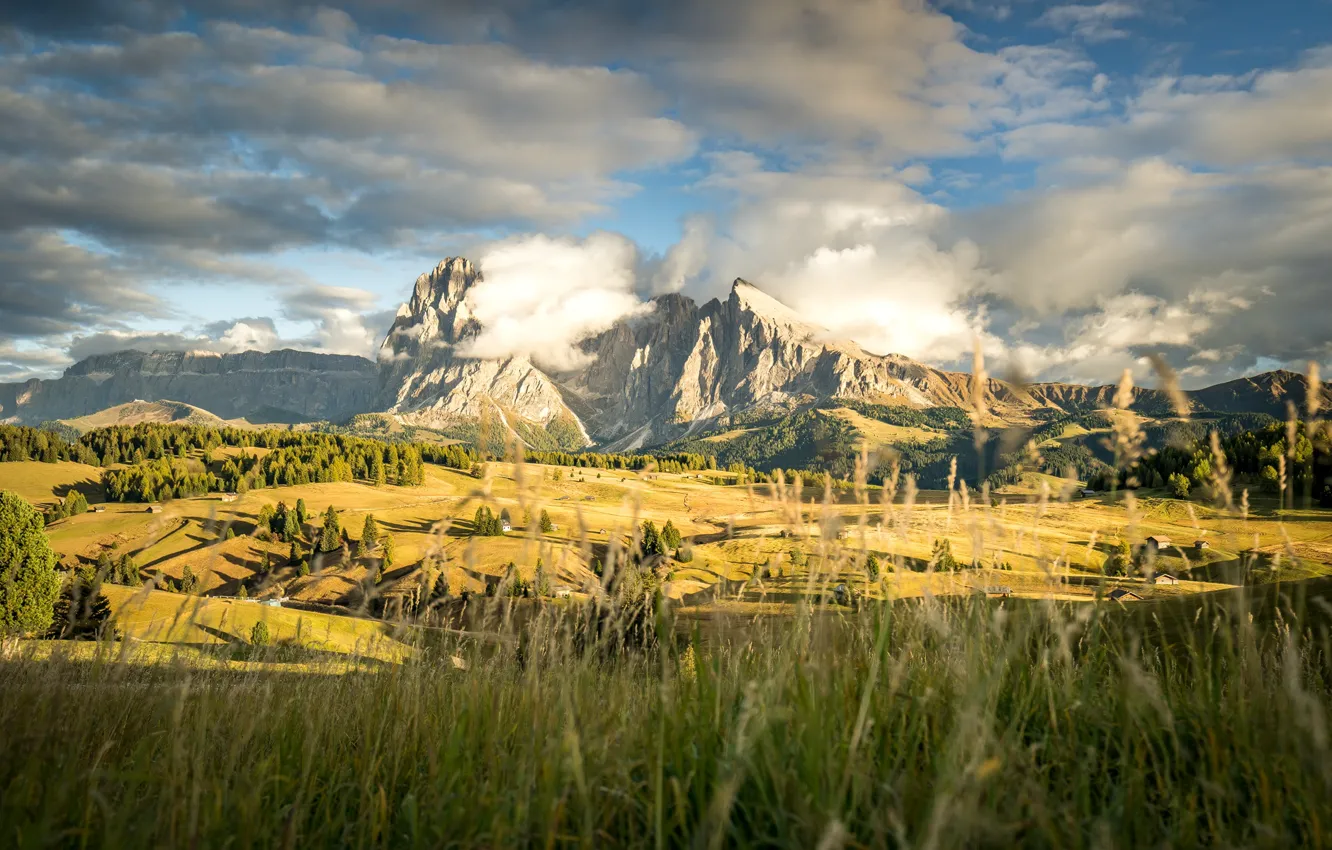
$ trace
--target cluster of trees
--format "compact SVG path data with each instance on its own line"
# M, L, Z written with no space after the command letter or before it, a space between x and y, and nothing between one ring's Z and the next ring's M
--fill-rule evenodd
M656 454L630 454L587 452L544 451L531 451L523 453L526 461L539 464L609 470L641 470L653 467L665 472L697 471L717 468L715 458L705 453L666 451Z
M501 536L503 532L502 519L494 514L490 507L484 505L477 508L474 516L472 534L480 536Z
M111 553L104 551L98 557L95 569L95 575L87 578L94 578L99 582L103 581L119 585L135 587L142 585L142 580L139 567L129 553L123 553L118 557L113 557Z
M108 501L148 502L220 492L244 492L256 488L359 480L379 486L391 483L401 486L415 486L424 483L423 457L420 448L320 433L258 432L271 435L272 449L261 458L244 452L217 465L210 455L217 441L213 437L230 432L184 427L185 439L168 430L165 436L146 428L141 435L135 429L106 429L91 433L106 450L106 457L115 457L132 447L136 462L126 468L104 470L102 481ZM205 469L197 472L175 452L203 448Z
M77 490L72 490L66 494L65 498L47 510L44 516L46 524L50 524L61 519L86 513L89 507L86 497Z
M1304 423L1296 423L1293 442L1289 440L1288 424L1274 421L1258 429L1242 430L1220 438L1218 444L1230 471L1246 479L1253 486L1274 494L1280 490L1281 466L1285 467L1286 484L1289 492L1311 495L1326 506L1332 507L1332 448L1327 437L1317 435L1311 440ZM1139 487L1156 489L1167 488L1175 498L1187 498L1196 491L1209 488L1213 479L1214 461L1209 434L1193 436L1187 441L1166 446L1143 457L1130 468L1116 470L1107 467L1089 479L1089 486L1096 489ZM1176 434L1197 434L1196 429Z
M229 489L219 477L211 472L192 472L183 461L161 458L118 469L107 469L102 472L102 486L107 500L115 502L153 502L200 495Z
M71 443L59 435L49 430L22 426L0 425L0 462L37 461L51 463L62 461L71 461L95 465L98 461L94 451L81 443Z
M645 520L641 526L639 549L642 558L649 558L653 556L665 556L673 552L679 552L683 545L682 536L669 518L659 531L652 520Z
M957 407L937 407L920 409L903 406L894 406L873 404L853 399L837 399L838 405L855 411L866 417L889 424L904 427L929 428L946 431L969 430L973 427L967 411Z

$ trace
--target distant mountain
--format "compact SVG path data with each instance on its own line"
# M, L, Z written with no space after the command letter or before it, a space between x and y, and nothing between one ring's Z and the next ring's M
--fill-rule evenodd
M253 351L222 355L204 352L154 352L124 351L87 358L68 368L62 377L52 380L32 380L18 384L0 384L0 420L33 424L43 421L77 418L135 400L169 400L192 405L225 419L244 418L256 424L322 420L340 420L375 407L378 401L377 364L364 358L287 350L262 353Z
M465 356L466 347L482 330L468 299L483 273L465 258L449 258L419 278L381 345L378 360L291 350L220 355L194 352L121 352L81 360L56 380L0 385L0 421L31 423L81 417L134 400L170 400L198 407L224 419L245 419L253 423L328 421L341 424L362 413L382 414L411 427L427 428L464 438L500 441L516 436L530 447L574 449L594 445L613 450L635 450L688 439L737 419L773 418L836 400L909 409L966 408L971 396L971 375L940 370L899 355L878 356L813 324L751 283L737 278L728 297L701 304L677 294L659 296L649 314L620 322L580 344L588 365L569 371L548 370L524 355L480 360ZM1044 383L1019 389L992 379L987 387L996 422L1028 424L1054 416L1077 415L1112 405L1116 387ZM1189 393L1194 411L1261 412L1284 418L1286 398L1303 406L1307 383L1303 376L1277 371ZM1139 389L1135 409L1154 417L1171 417L1173 408L1165 392Z

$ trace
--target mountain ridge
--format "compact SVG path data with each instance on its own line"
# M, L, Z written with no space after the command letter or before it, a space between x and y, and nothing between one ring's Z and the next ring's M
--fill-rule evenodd
M617 323L577 344L585 364L564 370L546 369L525 354L489 359L470 357L468 345L484 331L468 300L470 291L485 280L482 271L464 257L448 257L417 279L380 346L377 359L294 350L230 352L126 351L95 355L71 365L60 378L0 385L0 421L29 423L76 418L137 399L181 402L224 418L253 422L345 421L360 413L387 414L410 426L475 433L489 429L519 438L529 445L636 450L671 442L701 431L725 417L768 410L779 412L836 399L919 408L971 406L972 375L942 370L900 355L877 355L810 322L753 283L736 277L727 298L703 302L675 293L655 297L652 311ZM986 387L996 423L1024 422L1044 410L1070 415L1112 405L1116 387L1047 382L1018 387L992 377ZM1185 393L1194 410L1269 413L1283 418L1288 397L1302 408L1307 378L1277 370ZM1163 417L1174 409L1165 391L1137 387L1135 408Z

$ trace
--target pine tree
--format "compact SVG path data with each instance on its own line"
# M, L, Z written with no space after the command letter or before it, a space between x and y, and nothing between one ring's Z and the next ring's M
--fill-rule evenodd
M869 552L866 558L865 566L867 577L870 582L875 582L879 580L880 574L880 563L877 555L873 552Z
M666 550L672 550L679 549L682 543L682 537L672 521L668 519L661 531L661 542Z
M371 457L370 470L370 477L375 487L382 487L386 485L387 479L385 468L382 457L379 452L375 452Z
M377 545L379 534L377 522L372 514L367 514L365 518L361 535L361 544L364 551L368 551L372 549Z
M645 520L642 524L642 535L640 543L640 548L643 556L648 557L665 554L665 550L661 536L652 520Z
M109 600L101 593L99 583L76 576L65 584L52 611L52 622L48 637L59 639L97 638L101 636L106 625L110 621L111 611Z
M284 541L294 543L300 536L300 525L295 512L288 512L286 515L282 535Z
M332 505L330 505L324 515L324 523L320 539L320 552L333 552L341 546L341 535L338 517Z
M142 585L138 567L131 556L127 553L123 553L117 561L112 574L114 583L123 585L136 587Z
M543 597L549 596L553 593L550 579L546 572L543 561L540 557L538 557L532 585L534 596Z
M266 621L260 620L254 624L251 630L249 643L253 646L258 647L268 646L271 642L271 636Z
M307 507L303 499L298 499L295 508L295 512L298 524L303 527L306 523L309 517Z
M240 581L237 591L236 597L243 600L248 598L248 592L247 587L244 581Z
M391 568L394 562L394 538L390 535L386 535L379 541L382 548L381 557L383 568Z

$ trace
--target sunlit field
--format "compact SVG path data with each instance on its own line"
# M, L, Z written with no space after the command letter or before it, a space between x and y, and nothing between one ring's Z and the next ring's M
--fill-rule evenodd
M155 513L138 504L102 504L89 466L6 463L26 499L53 506L70 488L91 487L90 512L53 520L46 533L62 560L90 564L106 553L131 555L145 580L141 587L102 585L112 614L96 640L9 640L0 667L0 820L13 846L628 846L953 847L1326 846L1332 836L1332 576L1332 513L1281 494L1250 494L1218 455L1208 497L1184 499L1148 489L1083 494L1087 482L1033 474L1006 488L970 487L958 471L947 490L920 490L896 469L872 486L866 445L852 480L740 482L733 473L604 470L488 460L469 472L430 465L421 485L311 484L169 500ZM395 543L392 564L347 557L302 570L256 524L268 508L303 501L315 518L331 507L353 534L370 514ZM508 532L483 533L477 509L512 519ZM668 523L682 536L677 547L647 541ZM189 592L167 592L188 576L198 581Z

